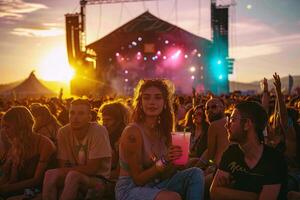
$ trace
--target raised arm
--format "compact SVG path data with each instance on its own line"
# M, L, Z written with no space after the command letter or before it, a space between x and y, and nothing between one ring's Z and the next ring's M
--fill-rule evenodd
M266 78L264 78L261 84L262 84L262 88L263 92L262 93L262 97L261 102L262 100L262 105L268 114L269 110L269 102L270 96L268 88L268 82Z
M273 76L274 80L274 84L276 92L277 99L279 107L280 122L283 129L287 129L288 117L286 106L284 100L284 98L281 91L281 81L279 76L276 72Z

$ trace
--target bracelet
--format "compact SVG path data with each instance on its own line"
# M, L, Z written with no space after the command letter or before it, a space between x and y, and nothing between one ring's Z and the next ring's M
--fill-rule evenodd
M204 159L199 158L199 161L205 165L208 165L208 162L203 160Z
M166 160L164 156L163 156L159 159L162 161L163 165L167 166L169 163L170 162Z
M155 164L156 169L160 172L162 172L166 166L166 165L163 164L162 159L160 159L156 161Z

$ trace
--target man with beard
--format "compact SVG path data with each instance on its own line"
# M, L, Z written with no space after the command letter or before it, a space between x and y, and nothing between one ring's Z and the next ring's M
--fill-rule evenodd
M256 102L250 101L245 101L236 105L231 116L227 119L226 127L228 134L228 141L233 142L224 153L221 160L219 168L216 173L210 191L211 199L220 199L224 200L229 199L233 200L238 199L266 199L270 200L275 199L285 199L285 190L287 174L287 165L282 155L274 149L265 145L263 131L265 129L267 122L267 114L261 105Z
M106 129L95 122L91 122L91 110L89 102L87 99L78 99L73 101L72 101L69 112L69 119L70 123L60 129L57 137L58 151L57 155L59 167L60 168L49 170L45 173L43 188L43 199L47 200L66 199L79 199L81 194L85 195L88 190L96 188L98 191L105 188L105 178L109 178L111 165L111 149L108 134Z
M214 97L214 98L209 99L206 103L205 108L205 112L208 123L209 121L208 136L208 147L206 151L201 158L200 161L203 164L208 164L209 161L214 163L214 164L218 165L221 159L221 157L223 153L228 146L228 142L226 128L225 130L226 118L224 113L225 107L224 102L219 98ZM200 166L204 166L202 165L200 164Z
M227 148L229 143L227 137L227 132L225 128L226 118L224 113L225 107L224 103L221 98L213 97L206 102L205 109L205 113L208 123L209 123L208 134L207 148L199 160L196 166L201 168L205 170L204 172L205 178L205 195L208 199L209 190L214 174L221 159L223 153Z

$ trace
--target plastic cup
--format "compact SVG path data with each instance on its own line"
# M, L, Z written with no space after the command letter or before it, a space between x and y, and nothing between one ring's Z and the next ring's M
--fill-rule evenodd
M187 164L189 155L190 136L192 134L189 132L172 132L172 145L176 146L180 146L182 150L182 156L176 160L175 160L172 162L176 165L183 165Z

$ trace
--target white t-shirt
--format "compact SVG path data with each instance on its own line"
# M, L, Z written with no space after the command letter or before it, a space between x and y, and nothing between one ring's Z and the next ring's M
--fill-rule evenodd
M59 129L57 137L57 143L58 147L57 158L63 160L65 160L69 162L71 166L85 165L88 159L109 158L109 162L102 163L98 171L95 175L100 175L109 178L111 166L111 159L112 155L111 150L109 138L107 130L102 126L95 122L91 122L86 135L84 139L79 142L76 137L72 133L71 128L69 124Z

